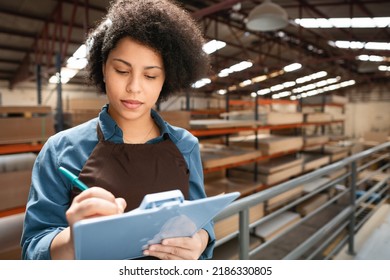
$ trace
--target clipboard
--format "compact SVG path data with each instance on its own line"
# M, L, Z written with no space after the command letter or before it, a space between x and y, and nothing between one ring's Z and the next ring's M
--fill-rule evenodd
M238 192L228 193L190 201L184 200L184 196L180 190L173 190L164 192L146 195L138 208L122 214L86 219L76 222L73 227L73 232L75 255L75 259L80 260L112 260L131 259L144 257L143 252L149 245L161 243L162 239L177 237L188 237L194 234L210 221L229 204L237 198L241 194Z

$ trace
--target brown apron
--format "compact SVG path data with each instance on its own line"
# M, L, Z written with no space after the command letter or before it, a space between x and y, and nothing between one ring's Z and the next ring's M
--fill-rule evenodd
M185 159L174 143L170 139L167 133L164 136L164 140L160 142L152 144L135 144L115 143L105 140L99 124L97 128L98 139L98 143L87 160L79 175L80 180L90 187L95 186L101 187L111 192L116 197L121 197L125 199L127 203L126 212L139 206L144 196L147 194L177 189L181 190L186 200L189 199L189 171ZM73 197L78 194L77 188L73 188Z

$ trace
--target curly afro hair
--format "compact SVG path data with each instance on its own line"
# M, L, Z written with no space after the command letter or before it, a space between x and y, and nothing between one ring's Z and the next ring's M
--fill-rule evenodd
M136 41L153 49L162 56L165 72L165 80L158 102L165 100L171 95L190 88L193 83L206 75L209 68L209 59L206 53L202 50L204 39L198 25L189 14L176 3L170 0L118 0L111 3L107 14L96 28L92 30L86 42L89 50L87 72L89 81L97 87L101 92L105 94L105 84L103 80L102 68L111 50L115 48L119 40L125 37L129 37Z

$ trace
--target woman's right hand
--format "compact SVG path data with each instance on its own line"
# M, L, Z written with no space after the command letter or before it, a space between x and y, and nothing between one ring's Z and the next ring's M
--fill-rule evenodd
M70 207L66 212L66 216L69 226L60 232L53 240L50 247L51 259L74 259L73 239L72 234L72 228L75 223L80 220L89 218L123 213L126 206L126 201L122 198L115 198L113 194L102 188L98 187L93 187L84 191L75 197Z
M72 203L70 207L66 213L66 217L70 226L72 227L74 223L80 220L93 217L106 216L110 215L123 213L126 206L126 201L122 198L115 198L112 193L102 188L98 187L93 187L82 192L74 198Z

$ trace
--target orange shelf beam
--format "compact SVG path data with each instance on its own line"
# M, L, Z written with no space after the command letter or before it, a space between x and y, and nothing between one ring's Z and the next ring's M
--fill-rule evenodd
M0 154L12 154L16 153L35 152L39 152L42 148L44 144L40 143L36 143L38 144L12 144L0 145Z
M197 110L191 110L191 115L214 115L226 112L226 110L224 109L199 109Z
M10 216L15 214L24 213L26 208L23 206L24 207L12 208L14 209L9 209L2 211L0 211L0 218L3 217L5 217Z
M327 103L323 104L317 103L319 104L302 104L302 107L317 107L328 106L339 107L343 107L341 108L345 107L345 104L333 103Z
M264 99L258 99L257 104L260 105L280 104L298 104L298 101L294 100L282 100ZM251 100L229 100L229 105L255 105L255 102Z
M224 135L237 133L241 131L252 131L256 129L253 127L233 127L231 128L225 128L205 129L194 129L188 130L195 136L205 136L220 135Z
M338 121L323 122L299 123L290 124L274 125L262 125L255 127L239 127L225 128L203 129L194 129L188 130L195 136L204 136L225 135L237 133L241 131L245 131L266 130L276 130L294 128L313 125L317 126L335 124L345 122L342 120Z

